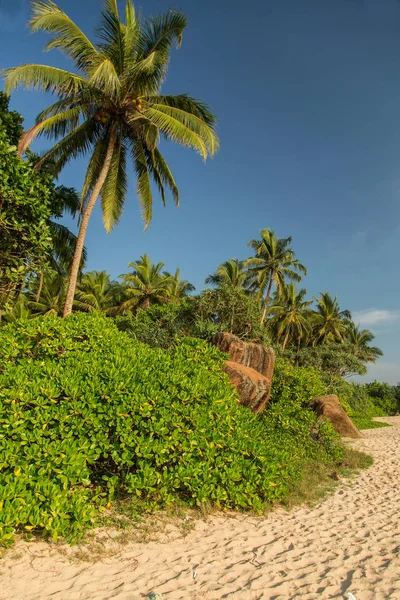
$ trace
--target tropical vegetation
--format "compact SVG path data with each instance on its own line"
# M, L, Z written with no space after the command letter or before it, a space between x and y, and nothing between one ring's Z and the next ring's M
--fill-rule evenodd
M126 2L125 20L119 16L116 0L106 0L97 41L93 44L52 0L34 0L31 29L53 34L47 48L60 48L73 62L77 73L42 65L26 65L6 70L7 90L23 84L55 93L57 101L40 114L35 125L23 135L21 115L8 109L8 96L0 93L0 420L0 543L10 544L16 532L37 533L77 540L115 498L129 498L138 510L152 510L179 502L185 505L260 511L288 499L309 468L318 463L332 473L344 462L345 450L329 422L317 418L309 403L318 395L334 392L358 427L379 426L371 419L400 411L400 385L353 383L351 376L363 374L382 354L371 331L361 328L335 296L326 291L309 298L303 280L307 272L294 251L292 237L282 237L267 227L248 243L250 257L225 259L205 281L206 288L198 291L174 264L172 270L147 255L133 256L121 275L86 268L92 258L83 246L90 215L100 197L106 230L111 230L121 217L127 190L128 156L132 159L145 226L152 217L152 183L165 203L167 187L178 204L178 188L158 145L162 137L196 149L204 158L218 149L214 115L205 104L187 95L160 95L173 43L180 44L187 18L174 10L149 20L137 16L130 0ZM268 409L257 416L238 404L238 395L222 368L226 357L208 342L221 330L274 348L277 356ZM57 183L58 174L69 160L85 154L89 157L82 193ZM57 140L42 158L27 150L38 134ZM79 222L78 237L59 220L67 213Z
M176 95L161 95L161 88L166 76L171 50L174 44L180 46L187 21L185 15L176 11L169 11L156 17L142 19L136 12L131 0L126 0L125 21L120 16L116 0L105 0L95 41L91 41L73 21L52 0L33 0L30 27L32 32L43 31L53 36L45 48L61 50L73 63L73 71L37 64L29 64L7 69L5 75L7 94L19 86L31 87L55 94L57 100L38 115L36 122L20 139L18 147L19 155L23 155L37 136L43 135L57 142L36 164L36 169L50 161L57 175L67 162L78 157L90 155L83 187L79 232L71 268L65 302L64 317L72 311L86 233L90 218L97 200L101 198L104 226L110 232L118 222L122 214L127 191L128 161L132 161L137 183L137 192L146 228L152 219L152 180L159 191L164 205L166 201L166 188L170 190L175 203L179 205L179 192L174 177L159 149L160 137L194 149L204 158L218 150L218 138L215 132L215 117L206 104L186 94Z

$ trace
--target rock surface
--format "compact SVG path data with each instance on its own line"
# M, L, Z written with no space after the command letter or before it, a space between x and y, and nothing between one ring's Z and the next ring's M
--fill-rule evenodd
M228 375L232 383L237 389L240 399L240 403L254 412L260 412L264 410L269 400L275 360L275 354L273 350L254 343L248 343L229 333L222 332L215 335L212 342L223 352L229 354L231 360L227 361L224 370Z
M225 365L224 370L227 374L231 382L236 388L238 392L241 404L245 406L254 412L260 412L264 410L269 399L271 386L271 380L251 368L241 364L236 363L232 361L227 361Z
M232 362L240 364L255 370L271 381L273 375L275 359L275 354L273 350L258 344L244 342L239 338L229 333L222 332L215 335L212 342L223 352L229 354Z
M316 412L318 416L326 418L330 420L335 430L343 437L355 438L359 438L363 437L359 430L355 426L341 405L337 396L335 395L327 395L315 398L312 403L312 407Z

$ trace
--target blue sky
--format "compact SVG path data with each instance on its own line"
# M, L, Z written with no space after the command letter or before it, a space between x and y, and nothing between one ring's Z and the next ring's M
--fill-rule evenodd
M205 278L225 258L249 256L246 241L257 236L262 227L271 227L281 236L293 235L293 248L309 272L303 283L311 297L324 290L338 295L341 306L352 311L356 320L373 331L386 356L370 369L367 379L380 378L395 383L400 379L400 282L398 265L400 229L400 3L396 0L337 0L328 3L317 0L231 0L149 0L135 5L145 15L176 7L187 14L190 22L180 49L173 51L165 92L186 93L205 99L219 116L220 154L205 164L196 153L167 144L163 149L180 187L181 207L177 210L171 201L165 209L156 197L153 222L145 234L134 190L133 172L125 211L120 224L109 236L104 232L99 209L94 213L87 237L88 269L107 269L114 277L127 271L127 263L147 252L155 261L164 261L168 270L179 268L201 290ZM27 32L28 0L0 0L0 44L1 68L33 61L68 68L69 62L57 52L42 53L47 36ZM97 24L100 0L59 0L59 5L90 35ZM51 99L36 91L18 91L12 96L11 107L23 113L27 128ZM67 167L60 178L64 184L81 188L85 165L81 160ZM46 142L39 142L33 149L46 149Z

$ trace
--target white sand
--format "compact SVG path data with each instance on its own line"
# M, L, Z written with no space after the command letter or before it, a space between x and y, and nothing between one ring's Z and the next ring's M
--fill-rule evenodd
M119 553L94 563L72 562L55 546L41 542L29 544L22 542L0 562L0 600L92 600L97 599L140 600L155 591L171 600L217 599L228 598L243 600L267 599L272 600L346 598L349 591L359 600L400 600L400 416L388 419L394 427L367 431L365 438L354 443L355 447L374 455L375 465L352 481L344 482L336 493L313 509L301 508L288 513L281 509L265 518L244 517L230 518L220 516L197 522L195 528L184 538L171 535L168 543L130 543L122 547Z

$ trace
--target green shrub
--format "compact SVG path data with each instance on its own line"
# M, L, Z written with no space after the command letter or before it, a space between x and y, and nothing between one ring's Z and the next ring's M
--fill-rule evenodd
M366 391L374 403L374 406L382 411L384 415L391 415L396 414L399 409L396 393L396 388L386 383L375 381L374 382L365 384Z
M221 369L224 357L217 349L200 340L184 339L170 351L155 349L135 341L117 329L112 320L97 314L88 315L76 313L65 319L42 317L10 324L0 331L0 457L0 538L5 544L13 539L13 530L42 531L55 537L77 538L94 520L100 506L121 495L133 495L144 509L169 505L178 499L190 505L201 505L206 502L220 507L262 510L266 504L278 501L288 495L295 481L300 479L306 458L317 456L327 462L340 453L333 430L325 423L315 429L313 413L303 407L300 399L319 392L316 377L313 389L305 369L291 377L291 393L283 393L283 380L287 367L279 368L271 414L257 415L238 405L236 392Z
M304 460L317 459L324 460L328 453L334 461L340 459L342 455L342 447L336 443L339 438L328 421L316 421L315 412L309 408L311 401L316 397L326 393L326 386L319 372L311 367L296 367L285 358L276 358L270 402L268 411L263 414L264 423L271 436L283 452L295 453L297 460L301 459L303 464ZM311 443L310 438L314 439L319 443Z
M293 365L288 359L277 357L275 364L271 397L270 403L280 402L286 404L295 403L306 408L315 397L326 394L326 385L319 371L313 367L300 367Z
M168 349L173 347L180 338L188 336L209 340L213 335L219 331L219 327L211 322L200 319L196 312L197 298L185 298L178 304L155 305L146 310L140 310L133 316L116 317L115 321L119 329L126 332L129 336L154 348L161 348Z

